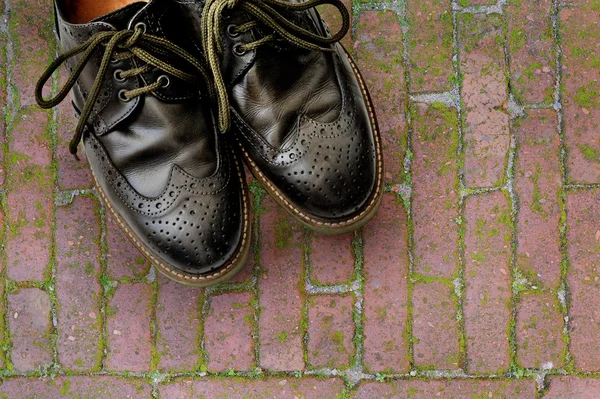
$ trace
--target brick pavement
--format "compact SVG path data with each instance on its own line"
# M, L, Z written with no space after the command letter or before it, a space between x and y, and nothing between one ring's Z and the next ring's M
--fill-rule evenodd
M385 145L387 191L379 214L363 230L336 238L307 232L284 214L255 181L251 185L254 203L253 253L244 271L231 282L207 289L186 288L162 278L126 239L100 203L85 162L75 162L64 147L75 125L68 102L53 112L40 111L33 103L33 82L55 53L50 0L7 0L0 3L0 100L4 114L0 124L0 397L176 398L219 397L242 398L600 398L600 190L600 2L596 0L414 0L346 2L353 14L352 36L343 40L360 65L374 97Z

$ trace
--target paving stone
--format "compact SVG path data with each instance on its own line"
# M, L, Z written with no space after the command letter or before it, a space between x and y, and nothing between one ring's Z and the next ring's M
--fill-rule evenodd
M151 303L153 292L151 285L143 283L135 284L120 284L116 289L114 296L109 302L107 327L109 352L105 367L109 370L122 371L150 371L152 348L152 343L150 327L151 317Z
M510 281L510 245L512 237L510 233L510 218L507 200L500 191L470 198L466 202L465 267L466 289L464 311L467 336L467 357L470 373L499 373L507 370L509 365L509 346L507 332L510 315L509 305L511 296Z
M459 326L456 319L457 309L457 299L454 293L454 288L439 282L415 284L412 295L413 311L413 321L414 353L415 363L418 367L437 369L457 369L459 356Z
M506 111L508 98L503 43L503 19L497 14L469 14L459 16L459 36L461 55L461 70L464 76L462 95L464 100L466 119L464 135L465 145L465 179L468 187L480 187L497 186L503 179L510 139L509 130L509 117Z
M550 388L544 397L546 399L565 399L569 398L588 399L593 399L599 397L600 393L600 380L596 378L570 377L564 376L551 378L549 382Z
M357 57L360 68L372 96L378 119L384 151L384 159L387 180L395 182L403 182L404 170L403 166L406 149L406 124L404 115L406 98L402 60L403 45L401 28L396 15L390 11L367 11L362 13L359 21L357 34L358 38Z
M10 164L10 177L7 185L8 223L8 238L6 247L8 271L8 277L15 280L44 280L44 272L50 261L51 231L53 199L53 182L49 144L45 131L49 115L45 112L34 111L23 114L11 134L12 138L9 143L8 163Z
M552 0L529 1L512 0L507 2L505 10L507 22L507 33L508 45L511 61L510 69L511 73L511 81L513 93L519 102L527 104L543 103L552 104L554 100L555 73L556 69L555 58L554 32L550 15L552 8Z
M319 234L314 234L312 238L310 255L311 279L313 284L320 284L324 285L346 283L351 279L354 273L354 259L352 247L352 242L354 238L354 232L336 236L330 236Z
M410 1L407 6L408 10L409 38L408 53L411 81L411 92L444 92L452 89L452 81L454 74L452 61L453 55L453 16L450 2L436 0L423 2Z
M342 24L342 19L338 11L334 7L326 6L319 6L317 8L322 18L328 26L332 34L334 34L341 28ZM349 12L350 18L350 28L347 34L341 41L346 50L352 51L352 45L353 41L352 36L352 2L349 0L342 0L342 2L346 7Z
M254 357L254 348L252 333L254 319L252 307L250 303L253 296L249 293L229 293L211 297L211 307L204 324L205 342L205 349L208 354L209 360L208 367L209 371L225 371L230 369L243 370L250 370L255 366Z
M563 366L562 356L565 350L565 345L562 335L564 324L559 305L555 294L538 294L529 293L523 295L518 306L518 312L516 330L517 353L521 366L528 368L559 368Z
M406 215L405 211L395 195L385 194L379 211L364 229L364 269L365 273L364 298L365 335L364 346L364 364L370 372L392 371L397 372L405 372L408 368L408 343L405 334L407 318L407 287L408 265Z
M521 398L536 398L536 386L534 380L466 380L456 379L451 381L432 380L428 381L415 380L405 381L400 380L389 383L362 383L352 398L356 399L422 399L437 398L452 399L475 398L502 398L506 399Z
M12 362L16 371L21 372L33 371L40 367L50 363L52 359L52 350L50 346L51 319L50 312L51 308L48 294L38 289L23 289L8 296L8 312L7 316L10 329L10 335L12 342Z
M56 214L56 234L57 256L56 293L59 304L58 321L58 336L57 345L60 363L67 368L73 370L86 370L99 367L102 354L101 339L101 325L100 302L101 288L97 277L100 272L100 259L101 255L100 242L100 220L95 210L100 205L92 199L79 197L70 206L58 208Z
M13 399L19 399L34 398L39 399L74 398L99 399L116 398L138 399L151 397L151 386L141 379L98 376L72 376L70 377L56 377L55 379L19 378L4 380L0 388L0 397L5 397Z
M0 51L0 104L7 105L7 66L8 64L6 55L6 51ZM10 109L8 106L3 109L4 117L0 119L0 148L5 148L6 136L6 122L10 117L9 115ZM4 157L4 151L0 151L0 185L4 185L6 176ZM1 32L0 37L0 48L6 48L7 42L7 38L5 34ZM0 13L3 13L4 4L0 4Z
M309 299L308 320L308 361L312 367L324 367L343 368L349 366L354 354L354 346L353 342L354 332L354 326L352 317L353 301L352 296L315 296ZM285 340L286 336L280 336L281 340Z
M305 378L298 379L294 378L278 379L272 378L264 380L246 380L242 379L228 380L213 380L209 379L197 380L181 379L169 385L159 386L160 398L190 399L194 398L216 398L239 399L247 398L260 399L295 399L299 398L308 399L334 398L341 394L344 387L343 380L336 378L323 379Z
M295 222L270 198L266 198L263 204L264 213L261 218L260 224L261 250L260 255L261 273L258 284L260 293L259 304L262 310L259 318L260 360L260 366L267 369L280 370L302 370L304 366L302 347L302 332L300 328L302 302L301 281L304 265L303 259L304 253L302 246L302 228ZM283 343L279 338L283 334L287 334L287 339Z
M160 356L159 369L167 371L193 370L199 362L200 356L198 341L200 318L199 301L202 289L184 286L159 274L159 289L156 314L158 335L157 350Z
M561 182L561 174L559 164L559 139L556 128L557 120L555 112L550 110L528 110L528 116L522 120L515 132L519 146L515 177L515 190L520 200L520 208L517 226L518 236L517 258L519 269L531 284L540 288L555 289L559 286L561 271L561 256L559 242L559 225L561 212L558 201Z
M594 190L570 193L567 200L568 246L568 253L570 264L568 275L568 281L570 290L570 307L569 311L570 321L571 352L574 357L576 368L581 371L600 371L600 358L598 354L600 350L600 305L597 300L600 294L600 254L598 250L600 238L600 201L600 194Z
M107 264L107 272L112 278L119 279L139 279L149 272L151 264L131 242L120 228L115 219L109 213L107 216L107 241L108 245Z
M456 219L458 215L458 197L457 193L458 173L457 157L458 135L458 118L456 112L440 104L429 106L417 104L413 119L414 125L413 148L413 196L414 250L414 269L416 273L439 277L449 277L455 274L458 268L457 243L458 237Z
M564 126L569 153L568 160L569 180L581 183L600 183L600 142L596 133L600 120L600 49L598 45L600 37L600 27L597 23L600 19L600 11L594 0L582 0L577 2L577 7L561 9L559 14L563 47L563 81L564 89L563 94Z

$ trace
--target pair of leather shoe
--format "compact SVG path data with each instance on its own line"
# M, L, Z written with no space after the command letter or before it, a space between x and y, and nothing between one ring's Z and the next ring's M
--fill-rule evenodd
M56 106L72 91L73 105L80 120L70 147L74 155L81 140L102 200L135 245L167 276L187 285L206 286L228 280L243 266L250 246L251 210L240 157L272 197L297 220L312 229L329 234L339 234L359 228L374 215L382 196L383 172L381 145L373 107L356 66L338 41L347 31L349 24L348 12L339 0L310 0L303 2L276 0L152 0L134 3L81 25L69 22L64 4L56 2L56 29L63 54L45 71L36 88L37 103L46 108ZM314 8L322 3L336 6L344 18L341 31L332 36ZM42 87L64 62L70 76L57 94L48 99L42 97Z

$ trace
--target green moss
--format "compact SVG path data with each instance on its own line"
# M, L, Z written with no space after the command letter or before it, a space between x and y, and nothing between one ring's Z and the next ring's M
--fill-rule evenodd
M275 243L277 248L280 249L288 248L292 242L293 234L293 229L291 223L289 219L285 217L278 219L275 225Z
M589 161L599 162L600 160L598 151L594 148L590 146L587 144L583 144L579 146L579 147L585 159Z
M597 102L599 95L598 83L593 81L588 84L581 87L577 90L574 99L578 105L584 108L591 108L599 106Z

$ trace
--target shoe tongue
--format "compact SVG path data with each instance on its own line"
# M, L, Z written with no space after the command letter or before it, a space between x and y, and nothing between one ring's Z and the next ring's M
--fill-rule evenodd
M118 30L127 29L131 20L142 8L148 4L147 2L139 2L133 3L112 12L96 19L91 22L103 22L108 23L112 25Z

